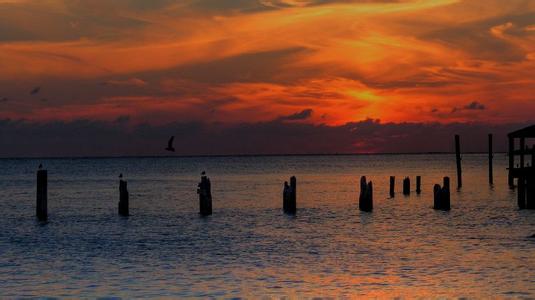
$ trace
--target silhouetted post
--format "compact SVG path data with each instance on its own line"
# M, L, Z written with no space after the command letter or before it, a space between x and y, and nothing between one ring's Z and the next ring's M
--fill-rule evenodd
M433 191L434 193L434 209L436 210L440 210L441 208L441 193L442 189L440 185L435 183Z
M461 159L460 141L460 137L459 135L455 135L455 142L456 160L457 174L458 188L461 188L462 186L462 178Z
M373 210L373 185L371 181L368 184L365 176L362 176L360 182L359 208L361 211L370 212Z
M211 184L210 180L207 176L203 175L201 178L201 182L198 185L197 193L199 194L200 215L205 216L211 215L212 213L212 203Z
M393 198L395 197L395 176L390 176L390 197Z
M525 209L526 207L526 193L525 178L521 176L518 179L518 204L519 209Z
M488 152L489 170L489 184L492 185L493 185L493 136L494 135L490 134L488 136Z
M527 178L526 183L526 208L529 209L535 209L535 174L531 173Z
M296 214L296 200L297 184L296 177L294 176L290 178L290 184L287 182L284 183L283 196L283 209L284 213L293 215Z
M525 138L521 137L523 138L520 138L520 168L524 168L525 163L524 165L525 146Z
M509 138L509 147L508 156L509 154L508 181L509 186L512 190L514 187L514 179L513 175L514 163L514 138L510 137Z
M411 178L407 177L403 180L403 194L406 195L410 195L410 179Z
M124 216L129 216L129 193L127 187L127 182L121 179L119 183L121 184L119 186L120 198L118 206L118 211L119 215Z
M416 179L416 190L417 194L420 194L421 192L421 176L417 176Z
M41 170L41 169L37 171L37 182L36 205L36 215L39 221L47 221L47 170Z
M450 197L450 178L448 177L444 177L443 180L443 186L441 192L441 202L442 210L447 210L448 212L451 208Z

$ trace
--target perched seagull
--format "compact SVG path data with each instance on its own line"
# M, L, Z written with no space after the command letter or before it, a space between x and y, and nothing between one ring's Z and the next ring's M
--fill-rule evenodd
M123 178L123 174L121 173L120 172L119 178L122 179Z
M204 171L202 171L201 175L204 176L206 175L206 172Z
M43 166L41 165L43 164L39 164L38 169L41 170Z
M175 152L175 148L173 146L174 136L173 136L169 139L167 148L165 148L166 151Z
M41 88L42 87L36 87L29 93L32 95L34 95L40 92Z

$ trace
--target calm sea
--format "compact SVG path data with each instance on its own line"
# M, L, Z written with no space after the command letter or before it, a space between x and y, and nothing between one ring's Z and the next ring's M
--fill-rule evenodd
M446 175L451 177L455 188L455 160L453 155L294 156L266 157L162 158L0 160L0 298L44 296L61 297L223 297L359 297L535 297L535 240L527 237L535 233L535 211L519 211L516 206L516 194L507 187L506 156L498 153L495 160L495 187L488 186L486 155L467 155L463 156L464 184L462 191L452 191L452 211L442 212L432 210L432 187ZM49 223L41 224L35 220L35 170L42 162L49 172ZM204 169L212 180L214 214L206 218L199 218L196 185ZM292 174L298 177L298 213L295 218L282 214L282 185ZM363 174L374 182L375 209L372 214L358 211L358 181ZM118 173L124 173L129 185L131 218L117 217ZM422 175L423 193L406 197L400 193L402 177ZM388 181L391 174L396 176L397 196L388 200Z

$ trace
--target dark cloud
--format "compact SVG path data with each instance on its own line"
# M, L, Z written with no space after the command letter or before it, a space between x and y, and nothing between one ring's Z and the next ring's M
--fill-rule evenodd
M306 109L304 110L287 116L283 116L278 119L278 120L283 121L292 121L305 120L309 119L312 115L313 114L313 110L311 109Z
M128 126L129 118L124 116L115 121L106 122L83 120L64 122L35 123L26 121L0 120L0 157L59 156L120 156L143 155L165 155L161 150L162 141L166 141L172 135L176 136L175 145L179 155L263 154L360 153L376 152L393 153L428 152L449 152L453 150L453 134L460 134L463 139L463 152L485 151L487 134L492 132L495 136L495 146L497 151L505 151L507 146L506 133L528 125L527 123L497 125L480 123L382 123L377 120L366 120L338 126L331 126L279 121L237 124L236 125L192 122L157 125L144 124Z
M474 101L469 104L463 107L464 109L471 110L484 110L486 109L485 105L482 104L476 101Z

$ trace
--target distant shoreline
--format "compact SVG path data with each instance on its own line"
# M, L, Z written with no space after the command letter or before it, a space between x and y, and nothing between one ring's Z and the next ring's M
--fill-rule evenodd
M144 158L222 158L229 157L227 158L236 157L311 157L318 156L316 157L327 156L390 156L413 155L444 155L448 154L455 155L455 152L410 152L408 153L341 153L319 154L232 154L210 155L181 155L171 156L167 155L163 156L108 156L68 156L46 157L47 156L39 157L40 156L32 157L0 157L0 160L20 160L43 159L51 159L49 160L58 159L121 159ZM488 152L465 152L464 154L488 154ZM494 155L499 154L507 154L507 152L494 152Z

